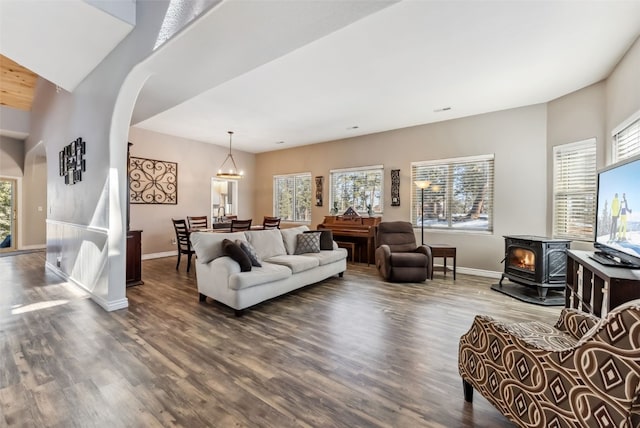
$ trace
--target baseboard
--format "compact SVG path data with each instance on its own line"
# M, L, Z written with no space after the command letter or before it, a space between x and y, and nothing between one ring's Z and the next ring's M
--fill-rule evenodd
M502 272L491 271L471 268L461 267L457 267L455 272L459 273L466 274L489 278L500 279L502 275Z
M141 258L143 260L153 259L177 256L177 250L175 251L163 252L159 253L155 253L143 254Z
M45 267L65 281L72 283L87 293L92 300L108 312L126 308L128 307L128 300L126 297L122 299L112 301L108 301L99 296L96 295L89 290L80 283L67 275L57 267L47 261L45 263Z
M18 250L37 250L46 249L46 244L40 244L38 245L31 245L23 246Z

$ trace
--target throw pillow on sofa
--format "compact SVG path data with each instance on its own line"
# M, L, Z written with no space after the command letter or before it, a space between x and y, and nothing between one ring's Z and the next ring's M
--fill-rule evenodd
M296 255L300 254L309 253L320 253L320 232L315 233L302 233L297 235L297 243L295 251Z
M291 255L295 253L297 242L297 235L309 230L308 226L304 225L298 227L281 229L281 238L287 254Z
M333 241L332 230L328 229L317 231L314 230L310 231L305 231L302 233L320 233L320 250L333 250Z
M258 256L255 249L249 242L239 239L235 241L247 255L251 261L251 265L257 267L262 267L261 261Z
M260 230L246 231L244 232L245 238L255 249L260 259L265 260L275 256L287 254L280 232L280 229L271 229L267 230Z
M241 272L251 271L252 266L251 261L248 255L243 251L241 247L234 242L228 239L222 240L223 254L231 258L239 264Z

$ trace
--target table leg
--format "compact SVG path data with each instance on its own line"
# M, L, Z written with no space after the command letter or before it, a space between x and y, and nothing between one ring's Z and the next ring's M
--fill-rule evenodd
M443 268L444 275L446 278L447 268L447 257L445 256L443 257L444 265L444 270Z
M456 255L454 255L453 260L453 276L454 282L456 279L456 259L457 259Z

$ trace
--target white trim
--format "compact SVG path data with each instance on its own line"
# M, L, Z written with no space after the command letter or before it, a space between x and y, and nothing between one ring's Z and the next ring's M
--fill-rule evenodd
M353 167L349 168L335 169L331 169L329 172L330 174L335 173L354 171L359 171L376 170L380 170L380 169L384 170L384 165L370 165L372 166Z
M451 158L422 161L411 162L411 166L420 166L436 164L436 165L443 164L448 164L463 163L480 161L491 160L495 160L495 154L487 154L485 155L480 155L464 157Z
M558 144L553 146L553 150L554 156L557 152L557 150L567 151L574 150L582 148L587 148L592 143L597 143L597 137L590 137L590 138L575 142L570 143Z
M33 250L46 249L46 244L37 244L35 245L22 246L21 250Z
M168 257L177 256L178 253L177 250L173 250L175 251L172 251L156 253L143 254L141 258L143 260L155 259Z
M301 172L297 173L279 174L273 176L274 179L277 178L287 177L294 176L309 175L311 178L311 172Z
M617 126L611 131L611 137L613 137L617 134L622 131L634 122L639 119L640 119L640 110L639 110L633 114Z
M461 267L456 267L456 273L459 273L484 277L498 279L502 278L502 272L491 271L471 268Z
M67 275L62 271L48 261L45 262L45 267L50 271L66 281L75 285L87 293L92 300L108 312L126 308L128 307L128 299L126 298L110 301L105 300L101 297L96 295L80 283Z

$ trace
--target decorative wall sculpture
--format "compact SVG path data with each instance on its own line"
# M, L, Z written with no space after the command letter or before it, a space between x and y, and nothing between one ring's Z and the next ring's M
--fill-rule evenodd
M80 137L63 148L59 153L59 175L65 177L65 185L74 184L82 180L82 172L86 172L86 164L83 158L85 151L85 141Z
M316 202L315 206L322 207L323 205L323 176L316 176L315 179L316 190L315 194Z
M131 204L177 204L177 174L178 163L148 159L134 157L130 157L129 162L129 199Z
M399 191L400 183L400 169L392 169L391 172L391 206L400 206L400 189Z

